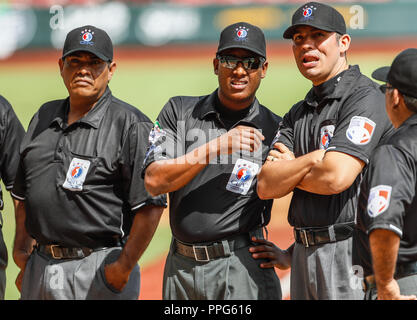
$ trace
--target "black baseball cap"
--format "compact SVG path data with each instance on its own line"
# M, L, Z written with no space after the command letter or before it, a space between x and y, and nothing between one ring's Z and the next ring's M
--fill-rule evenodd
M217 53L218 54L222 51L233 48L240 48L248 50L253 52L265 58L266 58L266 43L264 34L262 30L258 27L253 25L246 22L239 22L228 26L221 32L220 37Z
M395 57L393 61L391 66L387 66L379 68L372 73L372 77L377 80L383 81L391 84L394 88L398 89L402 93L411 97L417 98L417 48L410 48L403 51Z
M336 32L342 35L346 33L346 26L345 21L343 17L337 10L332 7L328 5L316 2L309 2L304 5L298 8L295 12L292 17L292 25L286 29L283 35L284 39L291 39L295 31L298 26L310 26L322 30L330 32Z
M94 26L88 25L74 29L67 34L64 45L62 59L69 55L75 52L80 51L84 51L89 52L95 55L99 58L107 62L113 60L113 47L111 39L105 31Z

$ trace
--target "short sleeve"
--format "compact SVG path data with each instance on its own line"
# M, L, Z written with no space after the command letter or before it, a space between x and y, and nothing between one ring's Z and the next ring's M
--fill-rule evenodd
M24 136L25 132L15 113L9 103L4 99L0 99L0 107L6 110L1 110L0 129L0 165L1 177L5 185L7 190L11 190L14 182L16 173L19 163L19 148Z
M127 201L130 206L132 213L145 206L152 205L165 207L167 206L166 195L164 195L153 197L146 191L144 184L144 180L141 174L142 167L145 157L147 146L147 141L149 133L152 128L152 122L135 122L130 127L126 138L122 148L121 164L123 188Z
M371 154L386 132L391 126L385 111L385 103L384 96L373 88L364 88L353 93L344 103L339 112L338 118L334 134L326 151L336 151L345 153L353 156L368 164Z
M185 123L180 121L178 115L178 105L180 101L171 98L163 108L158 116L156 121L148 136L148 146L145 158L143 163L142 176L144 177L146 168L153 162L161 160L174 159L180 156L184 155L183 145L179 141L185 130Z
M277 133L271 145L271 148L273 148L273 145L278 142L283 144L292 152L294 152L294 128L293 123L291 120L291 112L288 112L284 117L279 124Z
M384 145L377 148L369 166L363 181L367 186L367 206L365 212L361 212L365 229L369 232L375 229L387 229L393 231L401 237L404 224L404 220L406 208L411 204L415 195L416 171L415 162L409 153L399 148L389 145Z

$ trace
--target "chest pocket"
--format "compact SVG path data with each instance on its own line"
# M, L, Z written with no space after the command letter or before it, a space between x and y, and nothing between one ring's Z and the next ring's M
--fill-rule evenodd
M109 183L107 179L113 172L106 167L105 162L103 158L99 157L83 155L72 152L70 152L64 156L63 167L57 175L57 185L67 191L84 193L88 192L96 185L103 185Z
M335 132L339 116L339 112L341 104L339 100L333 100L324 105L322 109L315 110L310 120L310 125L308 125L306 129L310 128L309 137L306 137L306 140L309 141L306 152L301 154L307 153L318 149L325 150L328 148Z

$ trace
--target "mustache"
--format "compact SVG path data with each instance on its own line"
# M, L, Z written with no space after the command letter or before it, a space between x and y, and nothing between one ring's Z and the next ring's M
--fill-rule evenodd
M93 84L93 79L89 77L84 77L86 76L82 77L78 76L74 78L73 81L74 83L79 81L83 81L89 83L89 84Z

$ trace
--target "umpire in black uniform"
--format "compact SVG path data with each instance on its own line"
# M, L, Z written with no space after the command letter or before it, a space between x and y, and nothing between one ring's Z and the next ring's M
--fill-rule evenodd
M138 260L151 240L166 202L164 197L153 198L146 192L141 174L141 169L148 144L148 136L153 124L142 112L113 96L108 86L116 68L111 40L105 31L93 26L84 26L68 32L59 64L62 77L69 93L68 99L46 102L33 117L21 147L19 168L11 195L19 201L16 214L17 220L14 254L15 263L22 269L16 282L21 289L22 299L138 299L140 279Z
M360 230L355 237L358 253L354 262L359 263L364 268L366 299L416 299L417 293L417 198L416 194L417 188L417 49L406 49L396 57L390 67L383 67L378 69L372 74L373 78L386 82L381 88L385 92L386 106L387 113L396 130L391 137L376 149L371 159L370 165L361 185L361 192L359 200L358 219Z
M11 105L4 97L0 96L0 176L4 183L6 190L10 191L12 189L19 160L19 147L25 133L21 124L13 110ZM8 261L8 254L6 246L4 242L2 231L0 230L0 299L4 299L6 283L6 269ZM3 210L4 204L1 189L0 192L0 210ZM0 213L0 228L3 226L3 220ZM16 206L16 201L14 201L14 205Z
M173 242L165 265L163 299L281 299L280 283L273 269L261 269L256 260L251 257L249 249L253 235L262 239L262 227L268 225L273 201L263 201L258 198L255 188L257 173L266 157L280 118L258 102L255 95L261 81L265 77L267 69L265 37L261 29L248 23L240 22L227 27L222 31L216 57L213 61L214 73L218 76L219 88L209 95L197 97L172 97L162 110L150 136L152 142L145 164L145 187L154 195L170 192L170 223L173 235Z
M352 242L359 187L363 172L375 147L392 128L386 114L379 111L385 100L376 83L362 74L358 66L348 64L346 56L351 40L346 31L346 25L343 16L330 6L316 2L310 2L299 7L293 15L292 24L284 33L284 38L291 39L294 57L299 71L314 84L303 100L295 104L284 117L280 126L270 158L278 161L266 161L259 175L257 192L265 199L281 197L293 191L288 217L288 221L294 228L295 243L283 255L283 260L291 261L291 299L359 299L363 297L362 289L350 285L354 272L352 264ZM316 155L322 151L322 158L317 161Z

